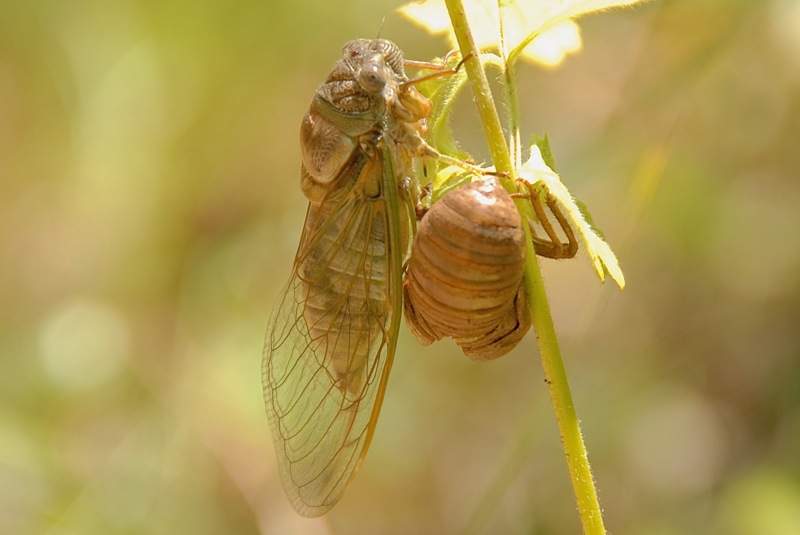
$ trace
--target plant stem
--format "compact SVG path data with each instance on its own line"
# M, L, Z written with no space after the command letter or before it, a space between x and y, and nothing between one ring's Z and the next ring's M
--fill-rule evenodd
M532 243L526 234L527 251L525 280L527 294L532 302L532 318L546 379L548 386L576 499L576 503L583 527L584 535L602 535L606 533L588 458L557 338L543 281Z
M605 530L588 458L568 382L537 258L534 249L529 225L523 225L527 246L525 281L535 332L568 467L583 528L584 535L605 535ZM466 70L496 170L508 174L512 179L517 175L487 79L472 37L461 0L445 0L454 31L463 57L471 56L465 65ZM522 199L517 199L517 205L526 222L533 211ZM507 83L514 84L513 73L508 71L508 61L505 57L505 75ZM513 113L518 109L517 102L512 102L508 104ZM516 90L507 90L507 94L516 101Z
M510 149L514 167L519 168L522 164L522 153L519 102L517 95L517 90L514 70L515 62L510 61L506 46L503 9L507 4L504 5L504 0L497 0L498 16L498 27L500 40L499 47L504 82L503 86L506 94L506 104L508 108L507 114Z
M504 73L506 94L508 101L508 120L511 144L512 144L512 156L515 166L522 166L522 149L520 129L519 110L519 104L515 79L514 68L514 64L506 62Z
M496 170L508 174L513 177L514 169L510 153L506 141L498 113L493 100L487 77L480 60L480 55L475 46L468 24L461 0L446 0L447 9L458 41L462 57L472 56L465 62L465 67L472 89L474 98Z

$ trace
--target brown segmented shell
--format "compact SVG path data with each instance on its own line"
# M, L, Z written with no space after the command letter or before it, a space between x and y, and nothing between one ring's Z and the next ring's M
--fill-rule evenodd
M525 254L524 235L520 216L510 196L494 178L486 178L460 187L448 193L435 203L422 219L413 245L404 283L404 307L408 326L424 346L444 337L452 337L469 357L478 360L493 359L506 353L517 344L530 328L530 320L522 284Z

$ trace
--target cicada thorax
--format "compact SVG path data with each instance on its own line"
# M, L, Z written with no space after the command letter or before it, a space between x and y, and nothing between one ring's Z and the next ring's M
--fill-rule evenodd
M341 173L343 167L351 163L358 150L370 152L378 139L385 138L391 144L400 168L394 171L399 174L407 172L403 167L424 143L421 136L425 129L425 120L431 109L430 101L419 93L413 86L403 85L407 80L403 67L403 55L397 46L386 40L360 40L352 41L345 46L342 57L324 83L318 88L301 126L301 150L303 162L303 189L312 201L338 187L348 186L353 173ZM333 183L338 177L343 183Z
M531 326L522 283L525 257L524 233L520 216L511 197L494 178L486 178L460 187L446 194L427 211L418 227L404 281L404 307L408 325L419 341L426 345L444 337L452 337L468 357L479 360L493 359L506 353L517 344Z

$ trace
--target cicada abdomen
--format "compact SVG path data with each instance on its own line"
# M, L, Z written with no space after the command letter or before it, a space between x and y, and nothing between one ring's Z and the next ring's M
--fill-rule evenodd
M404 282L404 306L407 323L419 341L425 345L444 337L452 337L468 357L478 360L494 359L510 351L529 330L531 323L522 282L525 256L524 235L521 218L510 195L495 178L486 178L462 186L446 194L430 208L421 221L413 244Z

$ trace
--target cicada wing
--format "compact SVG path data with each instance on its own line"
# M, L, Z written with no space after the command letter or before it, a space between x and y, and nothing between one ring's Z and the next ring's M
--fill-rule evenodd
M374 430L394 352L399 321L399 273L393 273L394 255L404 255L403 247L387 237L392 217L397 217L397 208L381 198L369 198L361 187L354 187L338 199L310 205L292 275L273 311L266 338L262 370L266 406L284 488L295 509L305 516L318 516L330 509L340 498L365 454ZM362 173L373 173L371 180L380 180L380 161L375 161Z

